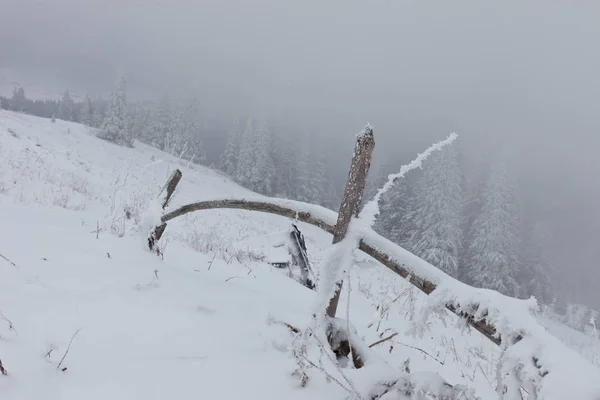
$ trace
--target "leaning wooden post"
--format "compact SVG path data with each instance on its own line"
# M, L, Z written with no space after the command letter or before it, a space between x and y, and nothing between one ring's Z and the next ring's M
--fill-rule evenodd
M182 172L177 168L171 175L159 194L158 198L159 197L163 211L167 207L174 193L176 188L182 177ZM161 238L167 225L165 221L162 224L154 228L148 239L149 250L154 250L156 244Z
M368 124L363 131L358 134L351 163L349 174L344 193L339 210L337 222L335 226L333 238L333 244L340 242L345 238L350 222L352 218L358 216L367 178L371 163L372 154L375 144L373 129ZM342 282L338 282L335 293L328 306L326 312L329 317L335 317L339 301Z

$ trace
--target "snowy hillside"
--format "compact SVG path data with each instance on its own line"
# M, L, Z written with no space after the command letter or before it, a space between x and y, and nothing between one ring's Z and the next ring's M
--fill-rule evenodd
M215 197L256 196L219 173L172 157L138 142L134 149L123 148L95 138L90 128L77 124L43 119L0 110L0 255L0 358L9 375L0 377L0 399L193 399L200 398L223 399L344 399L347 393L316 370L305 389L293 374L297 364L292 355L294 336L285 323L302 328L310 320L315 294L262 260L278 233L287 231L292 221L278 216L234 210L205 210L170 222L162 243L163 259L147 251L142 230L145 211L175 167L184 174L172 206ZM450 383L472 387L481 399L497 398L495 369L500 350L476 331L460 329L454 316L448 312L430 322L428 335L418 339L407 334L425 296L366 256L360 257L352 270L350 319L368 345L397 332L394 338L372 347L386 362L401 370L437 372ZM332 238L315 227L300 223L312 264L317 265ZM345 290L340 309L345 311L348 297Z

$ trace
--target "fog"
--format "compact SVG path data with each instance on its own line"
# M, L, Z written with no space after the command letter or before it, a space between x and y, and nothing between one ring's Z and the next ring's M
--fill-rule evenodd
M374 126L377 140L376 157L395 156L401 161L451 132L459 133L462 146L475 156L490 148L509 152L514 173L523 188L524 215L550 219L560 240L556 263L565 269L574 298L599 305L600 263L600 213L597 199L600 192L600 125L598 109L600 58L600 2L589 0L501 1L307 0L0 0L0 65L52 81L75 91L108 95L119 71L126 73L131 98L154 98L169 90L198 90L206 108L226 116L241 112L281 116L338 144L341 174L346 169L354 135L368 121Z

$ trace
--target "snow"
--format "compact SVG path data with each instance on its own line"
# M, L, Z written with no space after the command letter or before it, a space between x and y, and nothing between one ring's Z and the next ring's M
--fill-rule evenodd
M290 220L273 215L236 210L207 210L171 220L161 243L164 260L138 244L163 213L156 197L175 167L184 173L169 210L191 202L226 198L268 200L239 186L217 172L182 161L137 142L132 150L97 139L94 131L79 124L42 119L0 110L0 254L16 263L15 267L0 257L0 312L14 323L15 332L0 319L0 357L9 376L0 376L0 398L14 400L43 399L127 399L180 398L344 399L349 394L315 367L308 371L309 382L303 389L293 372L298 368L294 355L295 338L284 322L302 329L310 325L319 296L288 277L279 270L246 254L231 255L236 243L248 240L254 250L274 243L269 236L289 229ZM439 307L448 301L463 307L475 307L499 328L503 338L522 331L525 339L507 348L501 359L508 372L520 371L515 380L537 372L530 364L516 365L534 355L549 374L541 379L540 399L597 399L598 369L550 335L532 316L533 301L522 301L460 284L429 264L361 226L351 227L349 237L358 232L363 241L384 251L418 275L440 285L429 298L360 252L343 256L351 262L351 300L344 289L339 310L351 302L350 318L358 338L370 345L396 331L396 337L373 347L372 363L360 370L345 368L341 370L363 396L379 381L408 382L425 391L442 391L445 382L473 389L481 399L497 398L495 373L502 351L477 332L458 328L455 316ZM324 271L331 254L350 252L343 246L330 246L332 236L315 227L297 223L304 234L312 264ZM337 213L322 207L281 199L269 199L274 203L312 214L334 225ZM80 329L63 363L64 372L56 368L76 330ZM329 374L343 379L332 363L322 361ZM422 336L406 335L413 328L422 328L427 315L427 329L421 329ZM317 348L310 349L309 357L323 357ZM131 211L130 220L124 217L125 208ZM409 363L411 373L402 372Z

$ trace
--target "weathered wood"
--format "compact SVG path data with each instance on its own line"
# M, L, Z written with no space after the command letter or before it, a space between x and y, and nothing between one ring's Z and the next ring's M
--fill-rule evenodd
M311 271L310 264L306 252L306 248L303 236L295 224L292 224L292 230L290 231L291 249L290 249L293 254L293 257L296 261L301 270L302 284L306 287L310 289L314 289L315 285L310 278L309 274Z
M200 210L217 209L240 209L274 214L286 217L313 225L333 234L334 226L329 224L308 212L300 211L284 206L261 201L249 200L227 199L220 200L204 201L185 205L177 209L165 214L162 218L163 222L168 222L168 221L188 213Z
M160 196L164 191L164 196L162 200L162 204L163 211L167 207L174 193L176 188L182 177L182 172L177 168L171 175L166 184L161 191Z
M333 235L335 227L311 213L298 211L292 208L261 201L249 201L233 199L223 199L221 200L205 201L186 205L166 214L162 218L165 223L174 218L196 211L215 209L237 209L274 214L286 217L316 226ZM420 278L402 264L396 261L387 254L380 251L373 244L364 239L360 241L359 249L379 262L396 274L406 279L425 294L429 295L436 289L436 285L428 280ZM497 338L495 328L482 320L476 320L470 315L460 314L452 305L446 305L447 309L458 316L465 319L468 324L496 344L501 344L501 338ZM380 237L375 234L373 238L374 243L378 241Z
M176 188L182 177L182 172L177 168L171 175L159 194L159 199L162 195L161 205L163 210L167 207L174 193ZM160 240L166 228L166 223L164 219L162 224L154 228L150 235L148 239L148 245L150 250L154 250L157 242Z
M338 213L338 217L333 236L333 244L341 242L345 237L352 218L356 217L359 213L366 181L370 167L372 154L375 144L372 127L368 126L358 136L355 146L348 177ZM335 317L340 296L341 288L341 281L336 286L335 292L326 310L327 315L332 318Z

